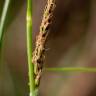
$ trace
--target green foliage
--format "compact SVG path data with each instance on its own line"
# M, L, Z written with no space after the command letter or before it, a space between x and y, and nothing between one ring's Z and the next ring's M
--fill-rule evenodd
M24 0L19 0L21 1L17 0L0 0L0 18L1 16L0 23L0 50L1 48L1 44L3 41L2 40L4 33L5 31L6 33L7 28L18 14L20 9L24 3ZM8 7L7 5L8 3ZM5 2L4 3L4 1L5 1ZM10 4L9 5L9 3L10 3ZM4 7L4 5L5 5L5 6ZM3 10L2 11L2 9L3 9ZM5 15L5 16L4 17L4 15ZM3 19L3 20L2 21L2 19Z
M4 29L5 22L7 14L7 11L9 6L10 0L5 0L5 1L2 14L0 22L0 50L1 48L1 42L3 37Z
M4 66L7 68L7 69L9 73L9 69L7 65L4 65L5 63L4 64L2 57L3 59L3 52L1 52L2 51L4 50L2 50L3 48L2 44L3 46L4 37L5 39L4 35L8 27L12 22L18 14L20 10L20 9L24 3L24 0L0 0L0 2L0 73L2 68L2 71ZM22 96L20 94L22 93L20 92L19 91L19 87L18 90L16 88L16 94L15 95L19 94L17 95L20 96ZM11 75L13 80L15 77L16 79L16 75L12 73ZM19 85L15 84L14 84L14 89L16 85L17 86ZM3 75L2 72L1 74Z
M96 68L90 67L68 67L62 68L64 67L60 68L47 68L44 70L51 72L96 72Z

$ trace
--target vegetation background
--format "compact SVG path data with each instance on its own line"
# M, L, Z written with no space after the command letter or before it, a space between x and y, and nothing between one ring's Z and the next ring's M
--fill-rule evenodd
M45 67L85 67L96 67L96 26L96 11L95 13L96 7L96 0L56 0L57 7L56 8L54 15L55 16L54 21L51 28L48 40L46 47L50 48L49 49L46 54L46 60ZM6 31L4 35L3 49L2 64L0 64L0 96L28 96L28 83L27 68L27 64L26 43L26 19L25 21L26 15L26 0L12 0L11 7L9 8L10 10L8 14L6 25ZM42 78L40 88L40 96L96 96L96 73L72 72L62 72L64 73L58 72L60 73L54 72L47 72L45 71ZM46 4L46 0L33 0L33 33L34 31L33 38L33 42L35 42L35 36L38 34L44 8L45 4ZM2 8L4 1L5 0L0 0L0 15L1 13Z

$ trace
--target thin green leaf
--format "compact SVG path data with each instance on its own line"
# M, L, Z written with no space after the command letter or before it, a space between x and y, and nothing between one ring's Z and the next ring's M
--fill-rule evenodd
M4 27L5 22L6 18L9 5L10 1L11 0L5 0L5 1L2 14L0 22L0 45L1 45L2 37L3 37ZM1 50L1 46L0 47Z
M92 67L66 67L64 68L45 68L46 71L55 72L96 72L96 68Z

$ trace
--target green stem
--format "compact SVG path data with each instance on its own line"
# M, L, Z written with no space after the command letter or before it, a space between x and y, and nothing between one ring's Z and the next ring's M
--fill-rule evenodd
M30 92L30 96L36 96L35 93L35 85L34 72L34 64L32 64L32 0L27 0L27 49L28 63L29 77L29 84Z
M53 71L58 72L66 72L64 71L69 72L96 72L96 68L92 67L67 67L63 68L45 68L46 71L55 72Z

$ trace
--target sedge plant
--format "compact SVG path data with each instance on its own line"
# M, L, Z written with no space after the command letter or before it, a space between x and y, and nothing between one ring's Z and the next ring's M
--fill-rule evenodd
M31 96L37 96L38 92L39 91L35 91L38 90L41 76L42 72L43 65L44 63L44 59L45 59L44 57L46 40L49 33L51 22L52 24L53 18L53 13L55 9L56 5L56 4L55 0L48 0L47 3L47 4L45 8L42 20L40 28L40 31L37 37L36 42L35 49L33 53L32 46L32 0L26 0L28 1L27 4L28 4L27 7L27 48L28 58L29 78L30 95ZM74 72L78 71L81 72L96 72L96 68L81 67L77 68L72 67L70 68L43 68L47 71L50 71L63 72L63 71L66 72L64 71L71 72L69 71Z
M46 5L42 21L40 28L40 30L37 41L36 42L36 47L34 51L34 53L32 47L33 47L32 40L32 33L33 35L32 30L32 0L27 0L27 11L26 22L27 42L27 51L28 63L28 67L29 83L29 90L30 88L29 96L38 96L38 92L40 79L42 70L42 64L45 63L41 60L44 60L44 53L42 53L46 51L44 50L45 46L45 42L47 38L50 27L50 25L52 21L53 12L56 6L55 7L55 2L52 2L56 0L48 0L48 4ZM3 8L1 17L0 22L0 58L1 56L1 49L2 41L4 40L2 40L4 32L5 23L8 9L9 8L10 0L5 0L4 6ZM71 72L69 71L74 72L96 72L96 68L82 67L77 68L72 67L70 68L43 68L47 71L51 71L62 72L64 71ZM36 54L38 50L38 54L36 56ZM45 21L46 23L46 24L44 23Z

